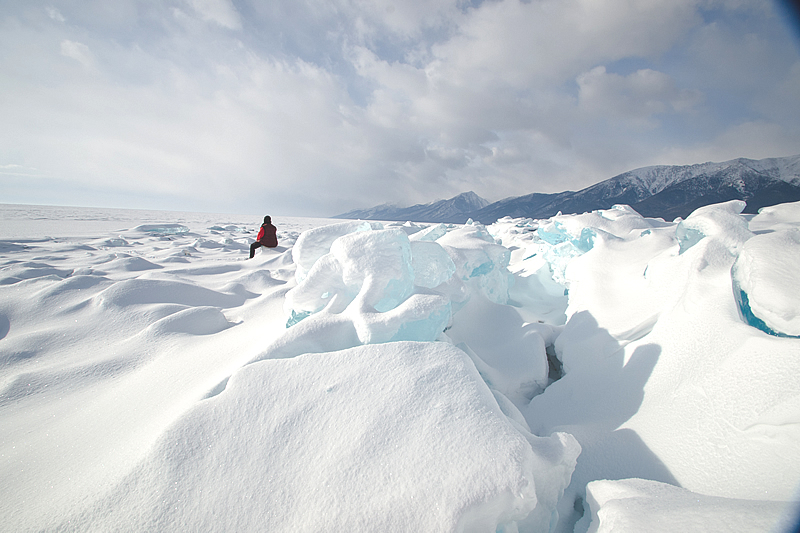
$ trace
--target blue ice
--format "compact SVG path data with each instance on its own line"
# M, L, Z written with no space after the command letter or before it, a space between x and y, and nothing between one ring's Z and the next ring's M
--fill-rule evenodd
M749 303L749 298L746 292L740 288L734 280L734 294L742 319L749 325L763 332L773 336L787 338L800 338L800 336L795 336L789 335L776 331L771 328L761 319L755 315Z
M706 236L699 230L693 228L687 227L683 221L678 223L676 230L676 237L679 243L679 255L684 253L687 250L696 244Z

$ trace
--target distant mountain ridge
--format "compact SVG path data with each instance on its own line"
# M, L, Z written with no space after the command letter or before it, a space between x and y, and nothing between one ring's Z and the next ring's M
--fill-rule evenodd
M691 165L662 165L645 167L626 172L581 190L547 194L537 193L508 198L490 204L473 193L465 193L451 199L407 208L380 206L365 210L352 211L334 218L356 218L376 220L463 223L469 218L489 224L504 216L536 218L548 218L558 213L571 214L609 208L616 204L628 204L644 216L668 219L687 216L700 206L736 199L747 201L746 213L755 213L761 207L800 200L800 155L788 157L757 160L740 158L720 163L707 163ZM476 199L485 203L481 207L469 208Z
M391 204L385 204L368 209L356 210L332 217L334 218L373 220L432 222L463 223L469 218L469 214L488 206L489 202L470 191L446 200L441 200L427 204L419 204L409 207L402 208Z

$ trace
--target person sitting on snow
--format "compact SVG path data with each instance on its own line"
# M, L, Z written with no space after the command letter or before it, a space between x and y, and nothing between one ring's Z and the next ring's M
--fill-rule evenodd
M264 221L260 228L256 242L252 243L250 247L250 258L254 257L256 249L262 246L269 248L273 248L278 246L278 242L276 232L276 227L272 225L270 216L265 216Z

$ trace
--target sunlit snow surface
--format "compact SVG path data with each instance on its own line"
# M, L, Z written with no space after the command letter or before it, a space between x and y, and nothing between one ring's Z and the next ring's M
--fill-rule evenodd
M800 470L800 204L785 204L742 217L742 202L700 208L683 222L645 219L626 207L544 220L504 219L488 227L274 218L281 246L246 259L261 217L0 205L0 514L3 530L188 531L785 531L795 522Z

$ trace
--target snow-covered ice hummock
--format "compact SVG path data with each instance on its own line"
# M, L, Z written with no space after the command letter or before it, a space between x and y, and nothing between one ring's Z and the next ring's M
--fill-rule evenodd
M487 394L482 411L498 419L492 423L508 424L509 430L528 443L511 460L513 476L522 476L528 492L505 485L505 496L497 500L492 491L473 494L444 511L453 515L444 521L422 514L413 526L401 527L403 522L387 523L390 528L444 530L512 528L519 522L538 529L547 529L557 521L555 505L569 479L579 448L571 436L558 433L545 438L533 436L512 400L527 400L547 384L547 357L541 331L552 332L546 327L525 329L519 316L505 324L503 312L514 276L507 270L510 254L479 223L447 230L442 226L409 235L408 227L381 227L374 223L344 223L312 229L300 236L292 252L297 268L297 285L285 294L288 331L257 357L257 361L344 350L363 345L377 345L369 351L375 359L384 357L384 343L415 341L404 350L411 364L425 364L425 352L456 344L463 349L449 348L449 353L458 354L460 365L481 371L473 374ZM438 416L433 428L419 427L413 432L425 440L451 437L465 445L462 433L470 433L472 422L459 414L451 432ZM443 443L442 453L432 446L425 458L415 447L408 459L394 459L399 465L410 458L444 464L438 454L456 454L456 445ZM496 327L504 342L497 344L482 342L481 330ZM491 484L509 482L485 469L483 474L468 474ZM448 371L430 377L434 390L448 385ZM503 446L489 443L491 461L504 461ZM465 462L475 462L486 449L470 449L463 454ZM388 399L389 404L405 404L408 391L403 389L401 397ZM384 396L395 388L395 378L386 378ZM441 400L423 399L421 406L438 404ZM467 482L452 477L453 486ZM431 474L424 467L420 473L423 478ZM428 429L438 436L426 436ZM452 465L456 471L467 467ZM419 469L409 465L409 473Z
M712 533L726 533L731 531L792 532L797 524L792 513L787 511L787 503L781 502L726 498L703 495L676 486L645 479L626 479L617 481L593 481L587 485L587 501L591 509L589 533L641 532L666 533L681 531Z
M79 521L90 530L112 530L120 524L132 531L475 531L514 530L516 522L525 519L537 530L547 530L554 517L556 503L574 467L577 445L568 434L539 439L511 424L465 354L448 343L396 342L286 359L263 360L246 366L229 379L223 391L197 405L162 435L143 463Z
M669 489L644 490L634 521L591 523L593 530L638 531L646 516L662 515L672 520L668 529L706 530L705 524L743 500L753 501L743 512L748 520L725 520L727 530L748 531L748 524L773 524L782 509L797 499L800 486L800 341L794 328L800 315L800 255L796 232L800 231L799 203L765 208L758 216L741 216L744 203L736 201L700 208L684 220L669 222L644 218L626 207L570 216L557 216L547 221L500 220L491 229L503 243L524 259L512 267L529 277L540 265L539 258L556 256L547 262L568 293L565 325L553 345L564 375L521 409L535 435L564 430L576 437L583 448L569 487L559 505L561 519L556 531L586 531L591 521L602 518L604 506L616 505L607 517L635 500L613 503L611 499L590 496L586 485L594 480L640 478L671 486ZM690 500L693 492L707 497L679 520L669 507Z

